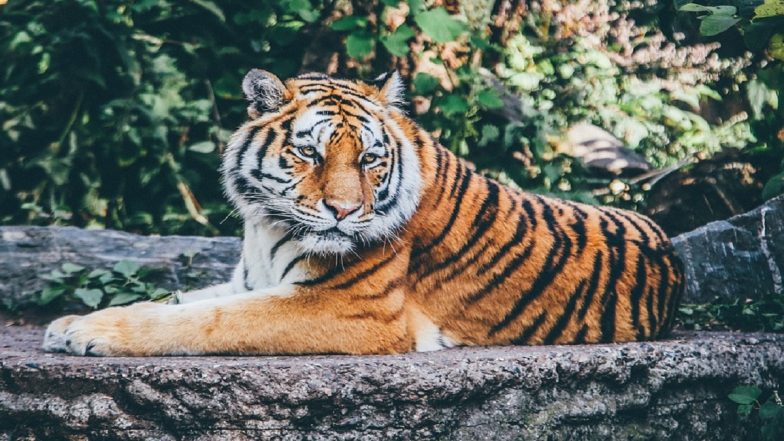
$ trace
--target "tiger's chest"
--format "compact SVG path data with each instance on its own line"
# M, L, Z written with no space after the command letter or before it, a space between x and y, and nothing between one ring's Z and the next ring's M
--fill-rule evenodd
M275 227L265 223L246 225L243 241L242 257L240 264L241 281L244 290L262 289L295 282L310 277L310 270L308 266L308 255L303 251L294 237L282 228Z

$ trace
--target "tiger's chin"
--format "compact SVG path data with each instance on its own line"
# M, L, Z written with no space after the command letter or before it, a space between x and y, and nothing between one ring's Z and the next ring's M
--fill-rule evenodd
M334 254L345 254L354 251L356 247L354 240L350 237L344 234L333 232L315 232L306 234L300 239L299 243L302 248L313 254L319 254L323 255Z

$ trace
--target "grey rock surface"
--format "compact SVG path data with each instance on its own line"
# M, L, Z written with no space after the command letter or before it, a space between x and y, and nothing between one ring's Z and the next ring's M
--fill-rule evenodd
M760 334L704 333L678 334L666 341L608 345L576 346L467 348L394 356L90 358L40 353L41 329L9 326L0 337L0 439L102 439L155 440L336 439L390 440L399 439L500 440L653 439L723 440L753 439L752 420L741 419L726 394L739 383L780 388L784 383L784 335Z
M162 270L157 281L162 286L168 289L190 289L199 288L228 280L235 265L239 259L241 243L239 238L226 237L144 236L110 230L87 230L69 227L0 226L0 299L16 304L23 304L47 282L39 277L66 262L77 263L88 268L109 268L118 261L125 260L134 261L151 268Z
M784 196L780 196L751 211L726 220L713 222L690 232L675 237L672 241L685 265L687 286L684 301L693 303L708 302L715 298L732 299L742 296L755 298L765 293L784 292L782 277L784 273Z

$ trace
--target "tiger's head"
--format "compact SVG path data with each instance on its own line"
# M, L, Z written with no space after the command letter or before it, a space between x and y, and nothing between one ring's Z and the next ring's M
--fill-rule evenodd
M422 183L418 158L412 137L399 123L404 117L401 109L403 86L397 72L378 79L379 85L336 79L320 74L307 74L283 82L271 73L254 68L246 75L242 87L249 104L248 111L250 118L232 137L223 159L224 185L229 198L242 214L246 223L268 222L286 229L296 237L304 249L315 254L340 254L393 238L416 211L419 202Z

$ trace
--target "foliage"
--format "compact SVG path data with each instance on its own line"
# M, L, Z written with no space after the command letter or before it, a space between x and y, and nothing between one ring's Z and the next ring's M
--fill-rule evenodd
M584 167L564 141L565 129L584 119L609 130L658 168L727 147L781 148L780 64L761 64L777 53L779 38L774 34L751 60L741 54L718 55L719 43L701 41L690 28L691 13L676 13L674 5L659 2L535 0L519 3L525 8L503 12L495 1L472 2L281 0L276 2L107 0L13 0L0 7L0 122L0 223L65 224L123 229L141 233L230 234L240 229L222 196L217 170L221 153L233 128L245 120L245 106L239 88L243 74L253 67L265 68L285 78L311 69L341 76L367 78L396 67L409 81L413 115L447 147L474 163L479 170L512 185L587 201L635 207L644 202L648 180L598 174ZM764 28L778 17L751 18L738 6L735 26ZM766 186L765 195L778 194L784 187L784 173ZM749 105L733 106L739 96L751 98ZM719 117L706 115L706 109L720 109Z
M170 292L156 286L150 279L153 271L131 261L119 261L110 269L99 269L89 270L82 266L71 263L64 263L61 267L41 276L49 283L35 296L35 302L40 306L50 307L54 304L61 306L71 303L83 304L94 309L111 306L123 305L141 300L160 300L166 297Z
M763 150L771 149L780 151L784 150L784 107L779 104L784 95L784 31L784 3L779 0L728 0L729 5L701 5L693 3L681 4L679 11L697 13L701 22L699 29L703 36L717 36L721 34L729 34L735 29L741 34L745 45L760 60L756 71L745 85L747 99L751 110L752 130L755 140ZM768 199L784 192L784 159L778 167L779 172L766 183L762 191L763 198Z
M774 332L784 332L784 293L769 293L758 298L738 298L731 300L717 300L708 304L681 304L677 321L679 326L685 329L702 330L737 330L749 332L759 331Z
M784 404L777 390L775 390L768 394L766 399L762 398L763 394L761 389L756 386L737 386L727 397L738 406L737 410L739 417L755 419L760 430L758 439L766 441L776 441L784 438Z

